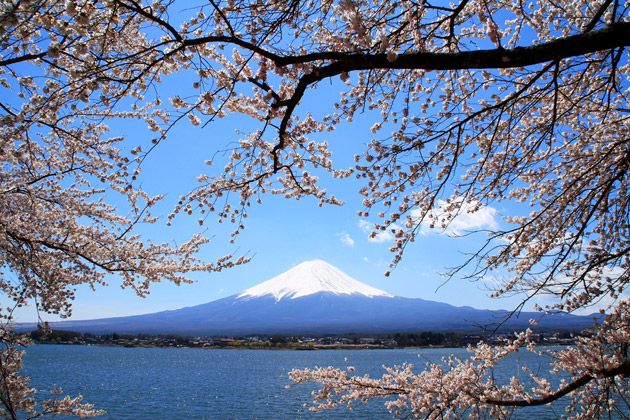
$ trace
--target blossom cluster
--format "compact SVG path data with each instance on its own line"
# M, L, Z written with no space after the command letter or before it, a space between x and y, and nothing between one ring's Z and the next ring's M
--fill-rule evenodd
M32 299L41 311L70 315L76 284L104 285L110 275L120 276L123 285L144 296L154 281L185 282L190 271L218 271L248 260L229 254L212 262L199 261L198 253L208 240L198 235L181 245L152 243L138 234L139 226L160 221L151 212L164 197L148 195L138 184L143 163L180 123L202 126L235 113L252 118L260 127L235 141L223 160L218 154L208 156L209 172L198 175L199 186L180 197L166 223L181 214L196 215L202 225L210 213L233 226L232 242L245 227L249 208L269 193L292 199L313 196L321 206L343 204L322 185L323 177L354 178L362 199L361 217L374 222L374 236L391 231L393 269L409 245L429 229L469 234L450 227L458 217L506 201L515 209L500 226L489 226L486 243L453 273L470 267L470 278L483 278L492 272L505 273L493 296L520 294L525 302L542 293L556 298L548 309L572 311L606 301L619 313L629 273L628 104L628 2L605 0L546 1L462 0L449 4L435 2L344 0L258 2L221 0L181 7L181 2L161 0L0 0L0 259L0 286L8 320L13 309ZM375 121L358 145L353 168L337 168L325 136L363 112ZM447 413L466 403L475 379L488 374L481 364L452 362L467 382L437 391ZM329 112L301 110L301 101L327 81L339 89L339 98L331 98ZM145 139L124 139L109 135L109 124L119 120L138 121L148 128ZM502 389L488 383L474 410L485 410L491 398L503 398ZM451 371L428 369L427 383L435 383ZM175 94L161 88L173 78L184 81ZM342 376L323 395L345 387ZM541 378L538 389L549 390Z
M507 418L519 407L549 404L571 393L571 398L565 401L565 415L577 419L599 418L608 415L622 415L627 407L622 403L630 394L630 360L627 353L630 336L630 301L624 301L589 337L581 337L577 345L560 350L540 350L531 339L531 329L518 334L503 345L493 346L481 342L468 348L471 355L469 359L447 358L440 363L429 363L418 373L411 364L385 369L386 373L380 378L355 375L353 366L345 369L329 367L325 368L294 370L289 373L290 378L297 383L316 382L322 386L314 395L312 410L328 409L344 405L349 407L376 397L386 397L386 405L393 414L435 419L442 418ZM551 371L542 373L526 369L523 377L513 376L506 384L494 380L493 369L507 357L519 351L529 351L552 358ZM548 378L551 374L566 377L553 387Z

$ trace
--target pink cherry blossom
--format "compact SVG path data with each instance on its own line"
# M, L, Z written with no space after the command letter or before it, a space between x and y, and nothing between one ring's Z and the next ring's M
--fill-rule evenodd
M626 286L629 280L628 91L629 4L611 0L530 1L460 0L450 4L428 1L377 2L371 0L259 2L220 0L192 6L175 1L99 0L1 0L0 5L0 246L3 271L0 275L5 325L2 376L7 379L2 401L7 417L32 404L33 396L20 374L19 340L9 331L13 309L32 299L43 313L71 314L74 286L106 284L107 275L119 275L124 286L143 296L156 281L186 282L191 271L217 271L248 261L232 254L207 263L196 256L208 240L198 234L182 245L153 243L137 234L139 225L159 222L150 211L163 197L150 196L136 184L143 163L178 124L204 125L231 114L247 115L260 123L258 129L236 140L223 169L198 177L198 186L176 202L166 224L183 212L207 221L207 212L234 226L233 242L245 227L249 208L270 193L292 199L313 196L319 205L342 205L320 182L322 173L355 180L363 205L358 214L374 223L374 233L393 232L391 272L411 244L428 229L463 233L449 227L461 216L504 202L521 205L502 225L488 228L485 244L452 272L478 280L493 272L509 273L498 285L493 296L519 295L524 305L536 296L547 295L556 300L544 309L573 311L608 301L610 316L589 340L557 355L558 369L569 372L573 381L554 391L544 378L535 377L536 388L528 389L517 380L502 386L493 383L487 369L502 355L529 344L526 332L501 348L478 345L470 361L451 360L418 373L409 366L389 370L383 379L357 378L333 368L293 374L296 381L315 380L323 384L316 407L322 408L382 394L399 396L389 405L393 412L408 407L414 415L451 417L467 406L471 415L504 415L508 407L542 401L570 389L574 399L567 415L591 417L616 409L606 393L621 391L628 378ZM352 122L360 112L372 118L373 137L357 141L354 167L337 168L327 142L319 140L343 121ZM339 96L324 117L316 117L300 106L303 99L328 80L339 86ZM144 121L148 141L124 149L122 139L108 135L108 122L124 119ZM39 405L45 411L66 413L83 404L78 400L64 399ZM182 78L186 94L167 96L160 88L163 81ZM127 208L117 208L107 199L116 193ZM426 408L439 402L437 411L426 412Z

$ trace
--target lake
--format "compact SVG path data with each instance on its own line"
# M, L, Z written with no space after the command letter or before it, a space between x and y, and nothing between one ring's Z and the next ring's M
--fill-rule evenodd
M316 387L292 384L286 374L293 368L335 365L341 367L353 365L358 373L382 376L382 365L394 365L409 362L420 368L427 362L439 362L441 358L453 353L466 358L466 349L418 349L289 351L275 350L228 350L176 348L135 348L95 346L35 345L28 348L25 360L25 373L31 377L31 386L37 389L39 397L49 397L49 390L58 385L70 396L82 394L86 401L106 410L108 419L254 419L334 418L375 419L391 417L380 400L366 404L357 403L352 412L342 409L311 414L303 405L310 403L310 392ZM542 368L540 359L527 352L520 352L496 370L495 377L499 380L522 374L521 367ZM517 412L515 418L532 419L555 417L549 407L538 407Z

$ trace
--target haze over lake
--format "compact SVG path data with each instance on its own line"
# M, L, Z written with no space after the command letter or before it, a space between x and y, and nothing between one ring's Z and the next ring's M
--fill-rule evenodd
M427 362L437 362L452 353L465 358L468 354L465 349L424 349L412 348L385 350L266 351L262 350L209 350L178 348L134 348L94 346L35 345L27 349L25 373L31 377L31 385L38 390L38 398L46 398L50 389L57 385L70 395L82 394L87 401L108 412L104 419L269 419L326 418L378 419L391 417L381 401L372 401L367 405L357 404L352 412L344 409L312 413L303 407L311 401L310 394L314 387L291 384L286 373L293 368L335 365L339 367L353 365L357 372L379 376L383 374L382 364L391 366L409 362L420 368ZM498 367L494 375L498 381L507 381L510 376L522 375L521 366L545 369L540 359L527 352L521 352L509 358L509 362ZM554 417L552 407L543 406L517 411L517 419L537 419Z

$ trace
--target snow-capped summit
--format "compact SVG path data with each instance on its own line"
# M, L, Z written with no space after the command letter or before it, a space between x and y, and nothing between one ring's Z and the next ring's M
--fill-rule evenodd
M321 260L306 261L271 279L243 291L237 298L251 298L271 295L278 301L285 298L294 299L322 292L331 293L337 295L361 295L367 297L393 297L393 295L360 282L347 275L335 267Z
M562 313L548 314L525 312L506 321L509 311L478 310L468 307L456 307L443 303L410 298L396 297L355 280L324 261L316 260L305 262L280 275L251 288L241 293L203 304L180 309L127 317L54 323L53 328L96 333L144 333L201 336L266 335L315 335L361 333L371 334L413 331L477 331L478 326L500 325L504 331L509 332L530 327L529 319L537 319L539 329L574 330L593 326L593 320L587 316L581 317ZM20 327L25 331L37 327L24 325Z

